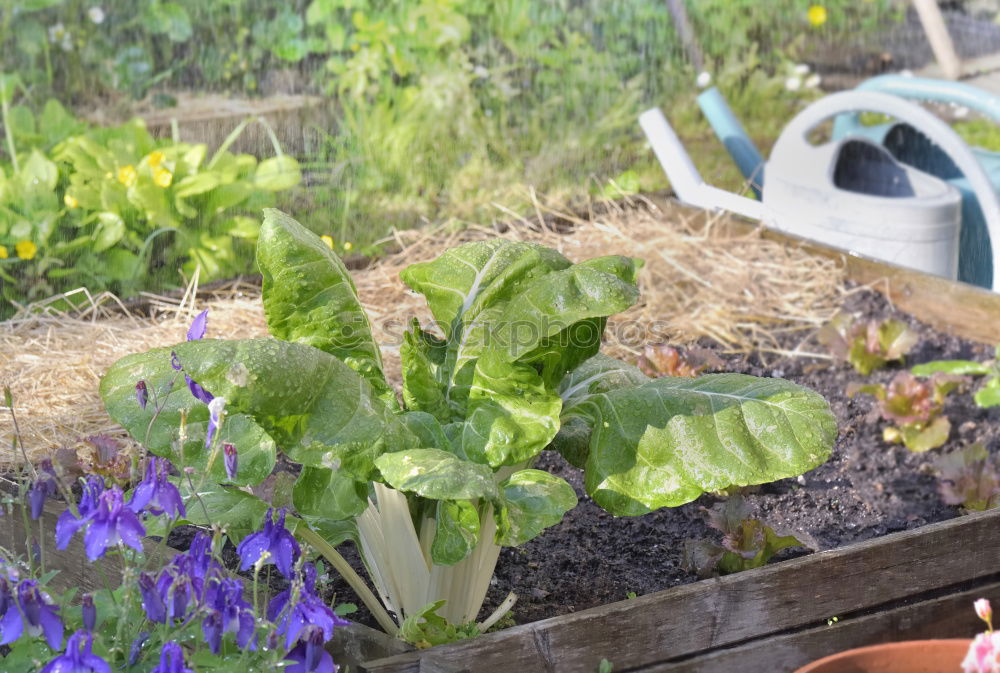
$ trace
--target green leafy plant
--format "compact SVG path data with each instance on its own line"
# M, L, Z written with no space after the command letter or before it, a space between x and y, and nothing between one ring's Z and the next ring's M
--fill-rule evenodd
M817 333L817 337L831 352L836 358L848 361L856 371L866 376L892 361L902 361L917 342L919 336L905 322L893 319L860 321L849 314L841 313L836 316Z
M978 406L986 408L1000 405L1000 346L997 346L994 359L984 362L964 360L954 360L934 361L915 366L910 370L915 376L926 377L938 373L943 373L957 375L980 376L984 377L982 384L974 394L973 399Z
M263 302L272 339L226 340L197 339L121 359L103 377L100 391L111 416L151 450L203 475L197 490L213 520L238 537L269 505L240 487L261 483L271 472L278 449L303 468L293 489L297 535L325 555L339 572L351 571L333 547L347 538L355 539L380 598L397 619L394 623L357 576L346 576L388 632L416 615L423 632L449 633L435 617L463 629L478 617L501 547L522 545L559 521L578 499L565 480L531 466L541 451L550 446L584 469L586 490L596 503L616 515L638 515L691 501L704 492L798 475L827 460L837 431L834 419L821 395L787 381L732 374L650 379L633 366L598 353L607 318L637 301L635 260L611 255L574 264L556 251L531 244L500 239L462 245L402 271L403 282L426 297L440 336L414 322L401 341L402 405L384 377L380 353L345 266L327 245L288 215L268 209L259 236L257 258L263 277ZM219 464L217 443L231 443L239 455L239 470L230 478ZM177 365L198 388L174 387ZM137 381L158 404L136 404ZM503 607L475 627L484 632L508 609ZM215 413L191 393L211 392Z
M969 511L980 511L993 508L1000 505L1000 465L981 443L975 443L961 449L951 452L939 458L935 464L939 477L938 489L943 501L947 504L960 506Z
M9 176L0 165L0 275L4 279L3 296L10 304L0 308L0 317L10 314L12 304L50 296L60 291L85 286L94 291L108 288L127 296L152 285L156 274L170 273L169 284L179 267L190 277L199 268L202 280L230 277L248 271L246 259L252 252L259 224L245 213L273 203L275 193L295 186L300 178L299 164L274 142L275 156L261 161L249 155L234 155L227 150L249 123L243 122L211 157L205 145L153 139L139 119L121 126L65 136L66 130L78 130L74 120L54 101L38 118L37 129L47 128L45 135L31 132L35 128L22 121L23 139L8 138L10 145L31 148L13 152Z
M644 374L650 377L656 378L664 376L685 377L694 377L708 369L719 369L725 364L711 349L696 347L690 347L682 351L666 344L646 345L636 365Z
M945 397L965 381L964 377L948 374L936 373L923 382L906 370L897 374L888 385L873 383L864 384L854 383L848 386L847 394L852 397L858 393L872 394L876 399L883 419L894 424L883 431L883 440L889 443L902 443L912 451L922 452L942 446L947 440L950 432L950 421L943 412Z
M697 573L701 577L707 577L717 574L729 574L763 566L779 551L793 547L804 547L814 551L818 549L816 542L805 533L780 532L758 519L749 518L749 508L741 495L734 495L710 508L701 508L709 526L723 534L721 544L707 539L686 541L683 562L686 569Z

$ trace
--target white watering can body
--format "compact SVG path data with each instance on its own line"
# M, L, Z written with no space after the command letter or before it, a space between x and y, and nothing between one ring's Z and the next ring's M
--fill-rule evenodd
M868 139L848 138L815 146L806 142L785 144L780 152L774 152L765 167L763 198L766 224L785 232L871 257L945 277L957 278L961 208L961 193L945 181L899 163L885 150Z
M943 122L919 106L885 93L854 91L830 95L810 105L791 121L781 134L764 169L762 201L745 198L705 184L660 110L654 108L640 115L640 122L679 199L701 208L727 210L756 219L773 228L848 251L953 279L957 278L962 194L946 181L896 161L883 147L860 135L815 145L809 141L809 134L827 119L848 111L870 111L886 114L910 123L931 137L955 162L979 193L991 240L1000 241L1000 204L989 180L968 146ZM993 244L994 268L1000 268L999 244ZM1000 274L995 274L993 290L997 291Z

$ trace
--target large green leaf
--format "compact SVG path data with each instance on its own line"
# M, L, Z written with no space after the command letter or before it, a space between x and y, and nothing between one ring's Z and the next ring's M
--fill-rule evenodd
M178 344L174 349L185 371L212 393L225 398L233 411L249 415L270 434L291 459L305 465L339 468L360 481L368 481L374 474L373 460L381 453L415 447L419 441L377 396L371 386L351 368L333 356L307 345L269 339L226 341L205 339Z
M436 502L435 521L435 534L431 548L431 558L436 565L453 565L467 557L479 542L480 520L477 508L468 500L440 500Z
M342 471L319 467L304 466L293 488L292 497L295 510L302 515L332 520L343 520L358 516L368 506L367 484L356 480Z
M281 155L261 161L256 170L254 177L254 186L270 191L282 191L296 186L301 181L301 171L298 163L293 157L286 155Z
M647 383L650 379L637 368L624 362L602 354L596 354L571 372L560 382L559 392L563 401L562 420L559 430L550 447L560 453L569 462L580 469L584 468L589 451L591 428L585 414L581 417L576 414L578 406L594 395L624 388L630 388Z
M368 318L358 298L356 289L348 271L338 256L314 234L286 214L274 209L265 209L265 216L259 235L257 260L263 276L263 300L269 331L279 339L306 344L336 356L364 376L385 401L394 401L394 394L385 382L380 351L373 338Z
M570 266L570 262L557 252L534 244L498 239L474 242L451 249L433 261L411 265L401 272L401 277L408 286L424 295L437 322L447 339L446 358L439 372L439 379L445 386L446 400L457 419L463 417L477 359L487 344L491 327L505 304L510 301L531 281L555 271Z
M193 467L197 474L204 474L211 454L204 446L209 416L207 406L193 397L181 373L170 367L171 349L161 348L127 356L115 363L101 380L100 393L110 416L151 452L169 459L176 465ZM276 460L276 446L270 436L248 416L233 412L227 415L219 432L219 443L230 442L236 447L239 457L238 475L232 482L238 485L251 485L259 483L271 473ZM228 481L222 457L215 455L209 477L218 482ZM149 401L143 410L137 399L136 385L140 380L145 382L149 393ZM185 440L182 451L178 444L182 413L186 415Z
M515 472L500 485L500 507L495 510L497 529L495 539L497 543L506 546L517 546L534 538L546 528L560 522L566 512L576 506L577 498L571 485L561 478L541 470L528 469Z
M495 467L525 462L542 450L556 435L561 402L554 389L566 372L599 350L604 317L629 307L638 297L637 288L612 274L584 265L574 265L521 285L518 293L490 318L494 324L488 328L488 341L476 363L468 401L468 421L462 444L463 451L469 458ZM576 341L574 326L591 327L584 341ZM631 260L618 258L622 267L630 266Z
M570 262L556 251L535 244L503 239L493 239L488 241L472 242L450 249L434 260L411 265L401 272L401 279L414 290L425 296L432 313L449 339L453 337L454 331L473 320L483 308L510 297L522 285L549 272L570 266Z
M410 329L403 334L403 342L400 347L400 353L403 384L403 401L408 409L430 413L440 421L445 423L451 418L451 411L446 399L445 388L439 378L439 369L444 361L446 344L420 329L418 322L415 318Z
M730 487L764 483L804 473L827 460L837 433L836 422L825 400L813 391L781 379L759 378L736 374L716 374L696 378L659 378L635 388L624 388L596 395L577 405L574 413L589 418L593 429L586 466L586 488L595 501L614 515L639 515L664 506L676 506L697 498L701 493Z
M637 301L640 292L631 280L634 276L632 259L624 257L611 257L592 260L550 273L525 285L495 318L495 323L489 333L488 350L500 352L505 360L540 363L546 384L554 388L567 373L599 350L606 317L625 310ZM630 280L624 280L616 274L621 274ZM617 271L610 274L605 268Z
M651 380L636 367L620 360L603 354L597 354L586 361L561 380L558 390L563 401L563 418L573 415L575 407L593 395L623 388L630 388L644 384Z
M381 455L376 461L376 465L387 483L395 489L416 494L426 498L440 500L462 500L482 498L494 498L497 493L492 471L486 466L464 460L447 451L436 449L411 449Z
M469 415L463 427L461 446L462 453L471 460L496 467L526 462L539 453L558 432L561 401L557 393L547 387L541 377L531 365L505 362L497 354L489 353L478 361L469 402Z
M192 524L205 526L218 525L224 527L234 544L250 533L260 528L270 505L263 500L242 490L218 485L210 479L200 483L196 477L194 483L196 491L192 491L185 480L178 480L177 484L185 504L187 512L186 520Z
M417 438L420 446L426 448L434 448L452 451L451 443L439 421L433 416L425 412L417 411L407 411L400 415L400 419Z

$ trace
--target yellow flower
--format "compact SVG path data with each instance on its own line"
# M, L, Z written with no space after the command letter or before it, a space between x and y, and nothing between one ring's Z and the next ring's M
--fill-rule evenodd
M73 209L79 206L78 200L67 192L64 196L64 203L68 208Z
M331 236L327 235L323 235L319 238L332 250L334 246L334 242Z
M156 168L162 163L165 158L165 156L162 151L157 150L152 152L148 156L148 162L151 167Z
M34 258L37 252L37 246L32 241L24 240L17 243L15 247L18 257L25 260L30 260Z
M8 250L5 246L1 245L0 246L0 259L7 259L9 255Z
M807 16L809 22L812 26L817 27L823 25L826 21L828 17L827 9L820 5L813 5L808 9Z
M153 169L153 180L155 184L163 188L169 187L172 181L172 174L168 169L158 167Z
M353 244L349 241L343 243L343 247L345 251L351 251L353 247Z
M130 187L135 184L137 177L137 173L135 167L131 165L122 166L118 171L117 178L120 183L127 187Z

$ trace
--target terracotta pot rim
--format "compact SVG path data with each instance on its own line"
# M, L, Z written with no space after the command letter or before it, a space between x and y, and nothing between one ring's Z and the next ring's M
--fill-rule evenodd
M941 639L927 639L879 643L857 648L853 648L832 654L812 662L796 670L795 673L812 673L827 664L845 660L856 655L879 650L887 650L906 649L938 645L957 645L961 644L963 648L967 648L972 642L972 638L943 638Z

